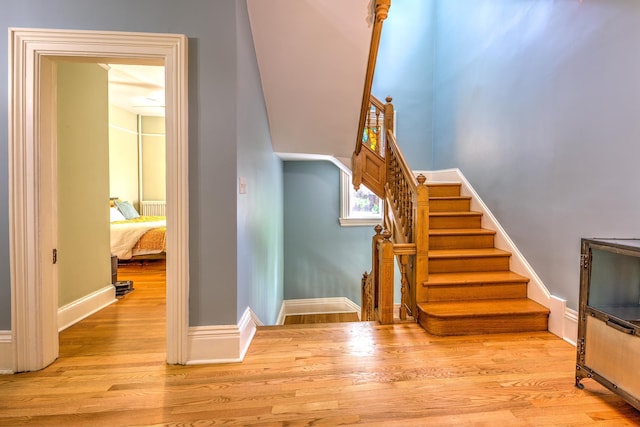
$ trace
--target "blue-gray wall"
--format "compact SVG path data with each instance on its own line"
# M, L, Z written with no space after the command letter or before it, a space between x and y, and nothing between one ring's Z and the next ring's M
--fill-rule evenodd
M238 2L238 79L240 83L238 87L237 124L238 146L238 175L247 181L247 193L238 195L237 218L238 248L237 252L238 298L237 308L239 318L249 306L263 323L272 325L276 322L283 296L283 200L282 163L274 154L272 150L265 104L257 65L245 2Z
M432 104L433 92L432 82L434 69L433 62L435 42L434 24L435 14L435 2L431 0L394 0L391 5L389 16L384 22L377 63L371 92L384 103L386 96L392 96L397 118L396 137L411 168L415 170L428 170L432 168L432 154L433 108Z
M359 305L361 304L360 282L363 272L371 270L371 238L375 233L372 227L341 227L339 223L340 207L340 171L334 164L324 161L285 161L284 169L284 299L293 299L336 297L346 297Z
M245 122L243 108L258 98L254 89L243 89L240 78L253 73L251 56L256 55L246 41L249 36L244 0L191 0L184 2L169 0L22 0L18 1L2 1L0 28L20 27L108 30L186 34L189 38L189 123L190 193L190 325L236 324L238 317L238 300L251 301L256 290L255 283L243 285L239 293L237 258L239 253L256 255L257 248L238 247L236 222L238 218L237 193L237 164L247 165L243 160L238 161L239 141L249 138L236 122ZM8 211L0 209L0 330L10 329L10 292ZM0 91L0 128L0 183L0 199L8 205L7 181L8 175L7 142L7 84L2 84ZM0 81L8 82L7 39L0 45ZM273 159L266 159L266 166L274 193L282 192ZM275 272L272 277L264 278L277 295L278 278ZM250 132L264 141L266 131L262 124ZM259 249L270 245L277 251L277 239ZM276 223L277 212L270 221Z
M579 290L579 245L581 237L640 237L640 169L637 162L640 157L640 50L636 47L640 36L640 2L632 0L544 1L485 0L447 0L436 2L436 37L433 111L435 168L459 167L477 190L552 293L567 300L570 307L576 310Z
M376 96L392 95L398 110L398 137L413 169L460 167L555 296L566 298L570 307L577 308L579 237L584 236L640 236L640 201L636 184L640 177L635 161L640 153L640 121L635 117L640 108L640 52L634 46L640 38L640 4L637 0L539 1L504 0L394 1L385 29L374 89ZM277 161L269 154L265 117L248 126L248 115L264 113L243 0L135 0L25 0L1 3L0 27L30 27L182 33L189 36L190 234L190 325L234 324L248 304L269 324L283 292L285 298L346 296L359 303L359 276L369 268L370 229L343 229L337 238L338 171L332 164L291 162L284 165L284 193ZM8 209L0 210L0 330L10 329ZM0 106L0 183L0 200L8 201L7 101ZM270 213L264 224L255 211L269 203L277 211L278 197L283 197L284 241L279 243L280 212ZM7 81L7 42L0 45L0 81ZM406 44L412 33L394 34L395 43L385 39L406 25L417 36L416 45ZM237 176L248 177L248 195L237 196ZM335 240L353 233L354 237L336 248ZM0 98L8 99L7 85L0 85ZM241 267L242 258L251 259L248 271ZM317 187L317 198L303 194ZM322 200L336 200L334 208ZM403 13L403 23L392 16ZM282 244L285 256L277 258Z

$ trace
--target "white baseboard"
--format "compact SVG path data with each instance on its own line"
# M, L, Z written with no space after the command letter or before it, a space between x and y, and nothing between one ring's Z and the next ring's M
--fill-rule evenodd
M58 331L62 331L85 318L97 312L116 301L115 294L115 287L111 284L84 297L63 306L58 309Z
M206 326L190 327L188 333L188 356L187 365L224 363L241 362L243 359L255 334L257 326L261 326L262 323L249 308L248 307L237 325Z
M564 324L563 339L574 346L576 346L577 341L578 329L578 312L570 309L566 309L564 319Z
M13 374L13 354L12 331L0 331L0 374Z
M348 298L344 297L329 297L327 298L293 299L283 301L279 315L276 324L280 325L284 324L285 317L288 315L299 315L325 313L336 313L357 312L360 318L360 307Z

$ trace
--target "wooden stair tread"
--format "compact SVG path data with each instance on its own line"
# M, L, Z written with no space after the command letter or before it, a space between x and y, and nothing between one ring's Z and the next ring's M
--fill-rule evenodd
M474 211L436 211L434 212L429 212L430 217L431 216L438 217L457 216L474 217L484 215L480 212Z
M472 200L471 196L431 196L430 195L429 200Z
M473 285L487 283L503 283L528 282L529 278L516 273L512 271L492 271L488 272L471 272L449 273L435 273L429 274L429 280L423 283L423 286L443 286L459 284L466 284Z
M444 318L469 317L503 316L518 315L548 315L550 310L531 299L509 299L466 301L455 301L423 303L417 303L420 310L429 316Z
M488 229L480 228L445 228L441 229L430 229L429 234L433 236L445 236L449 235L453 236L468 235L495 235L496 231Z
M470 258L494 256L511 256L510 252L495 248L481 248L479 249L438 249L429 251L429 259L455 258Z
M426 185L430 187L441 186L456 186L460 187L461 186L461 182L457 181L426 181Z

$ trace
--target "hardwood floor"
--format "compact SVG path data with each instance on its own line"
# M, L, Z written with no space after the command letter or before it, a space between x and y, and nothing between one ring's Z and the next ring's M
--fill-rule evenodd
M164 261L149 261L141 265L137 263L126 264L118 267L118 280L132 280L134 284L134 291L121 298L113 305L67 329L60 334L60 359L57 363L64 362L67 357L82 356L86 357L97 356L113 356L119 360L124 357L140 354L160 363L166 359L166 342L165 265Z
M328 323L351 322L358 322L359 320L358 313L354 312L346 312L344 313L324 313L300 315L287 315L284 321L284 325L305 324Z
M365 322L260 327L243 362L223 365L173 366L164 364L164 281L157 266L146 266L121 273L119 279L132 278L136 290L113 305L60 334L61 356L54 364L39 372L0 376L0 426L134 426L151 425L200 426L225 424L270 426L337 425L358 424L384 426L607 426L640 425L640 413L594 381L584 380L585 390L574 388L575 347L546 332L453 337L433 337L414 323L399 323L384 326Z

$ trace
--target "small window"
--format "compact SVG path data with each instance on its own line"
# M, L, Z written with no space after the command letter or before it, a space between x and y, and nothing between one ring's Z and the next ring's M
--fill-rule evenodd
M341 215L339 219L341 226L374 226L382 223L383 205L383 201L362 184L356 192L351 182L351 176L345 172L341 170Z

